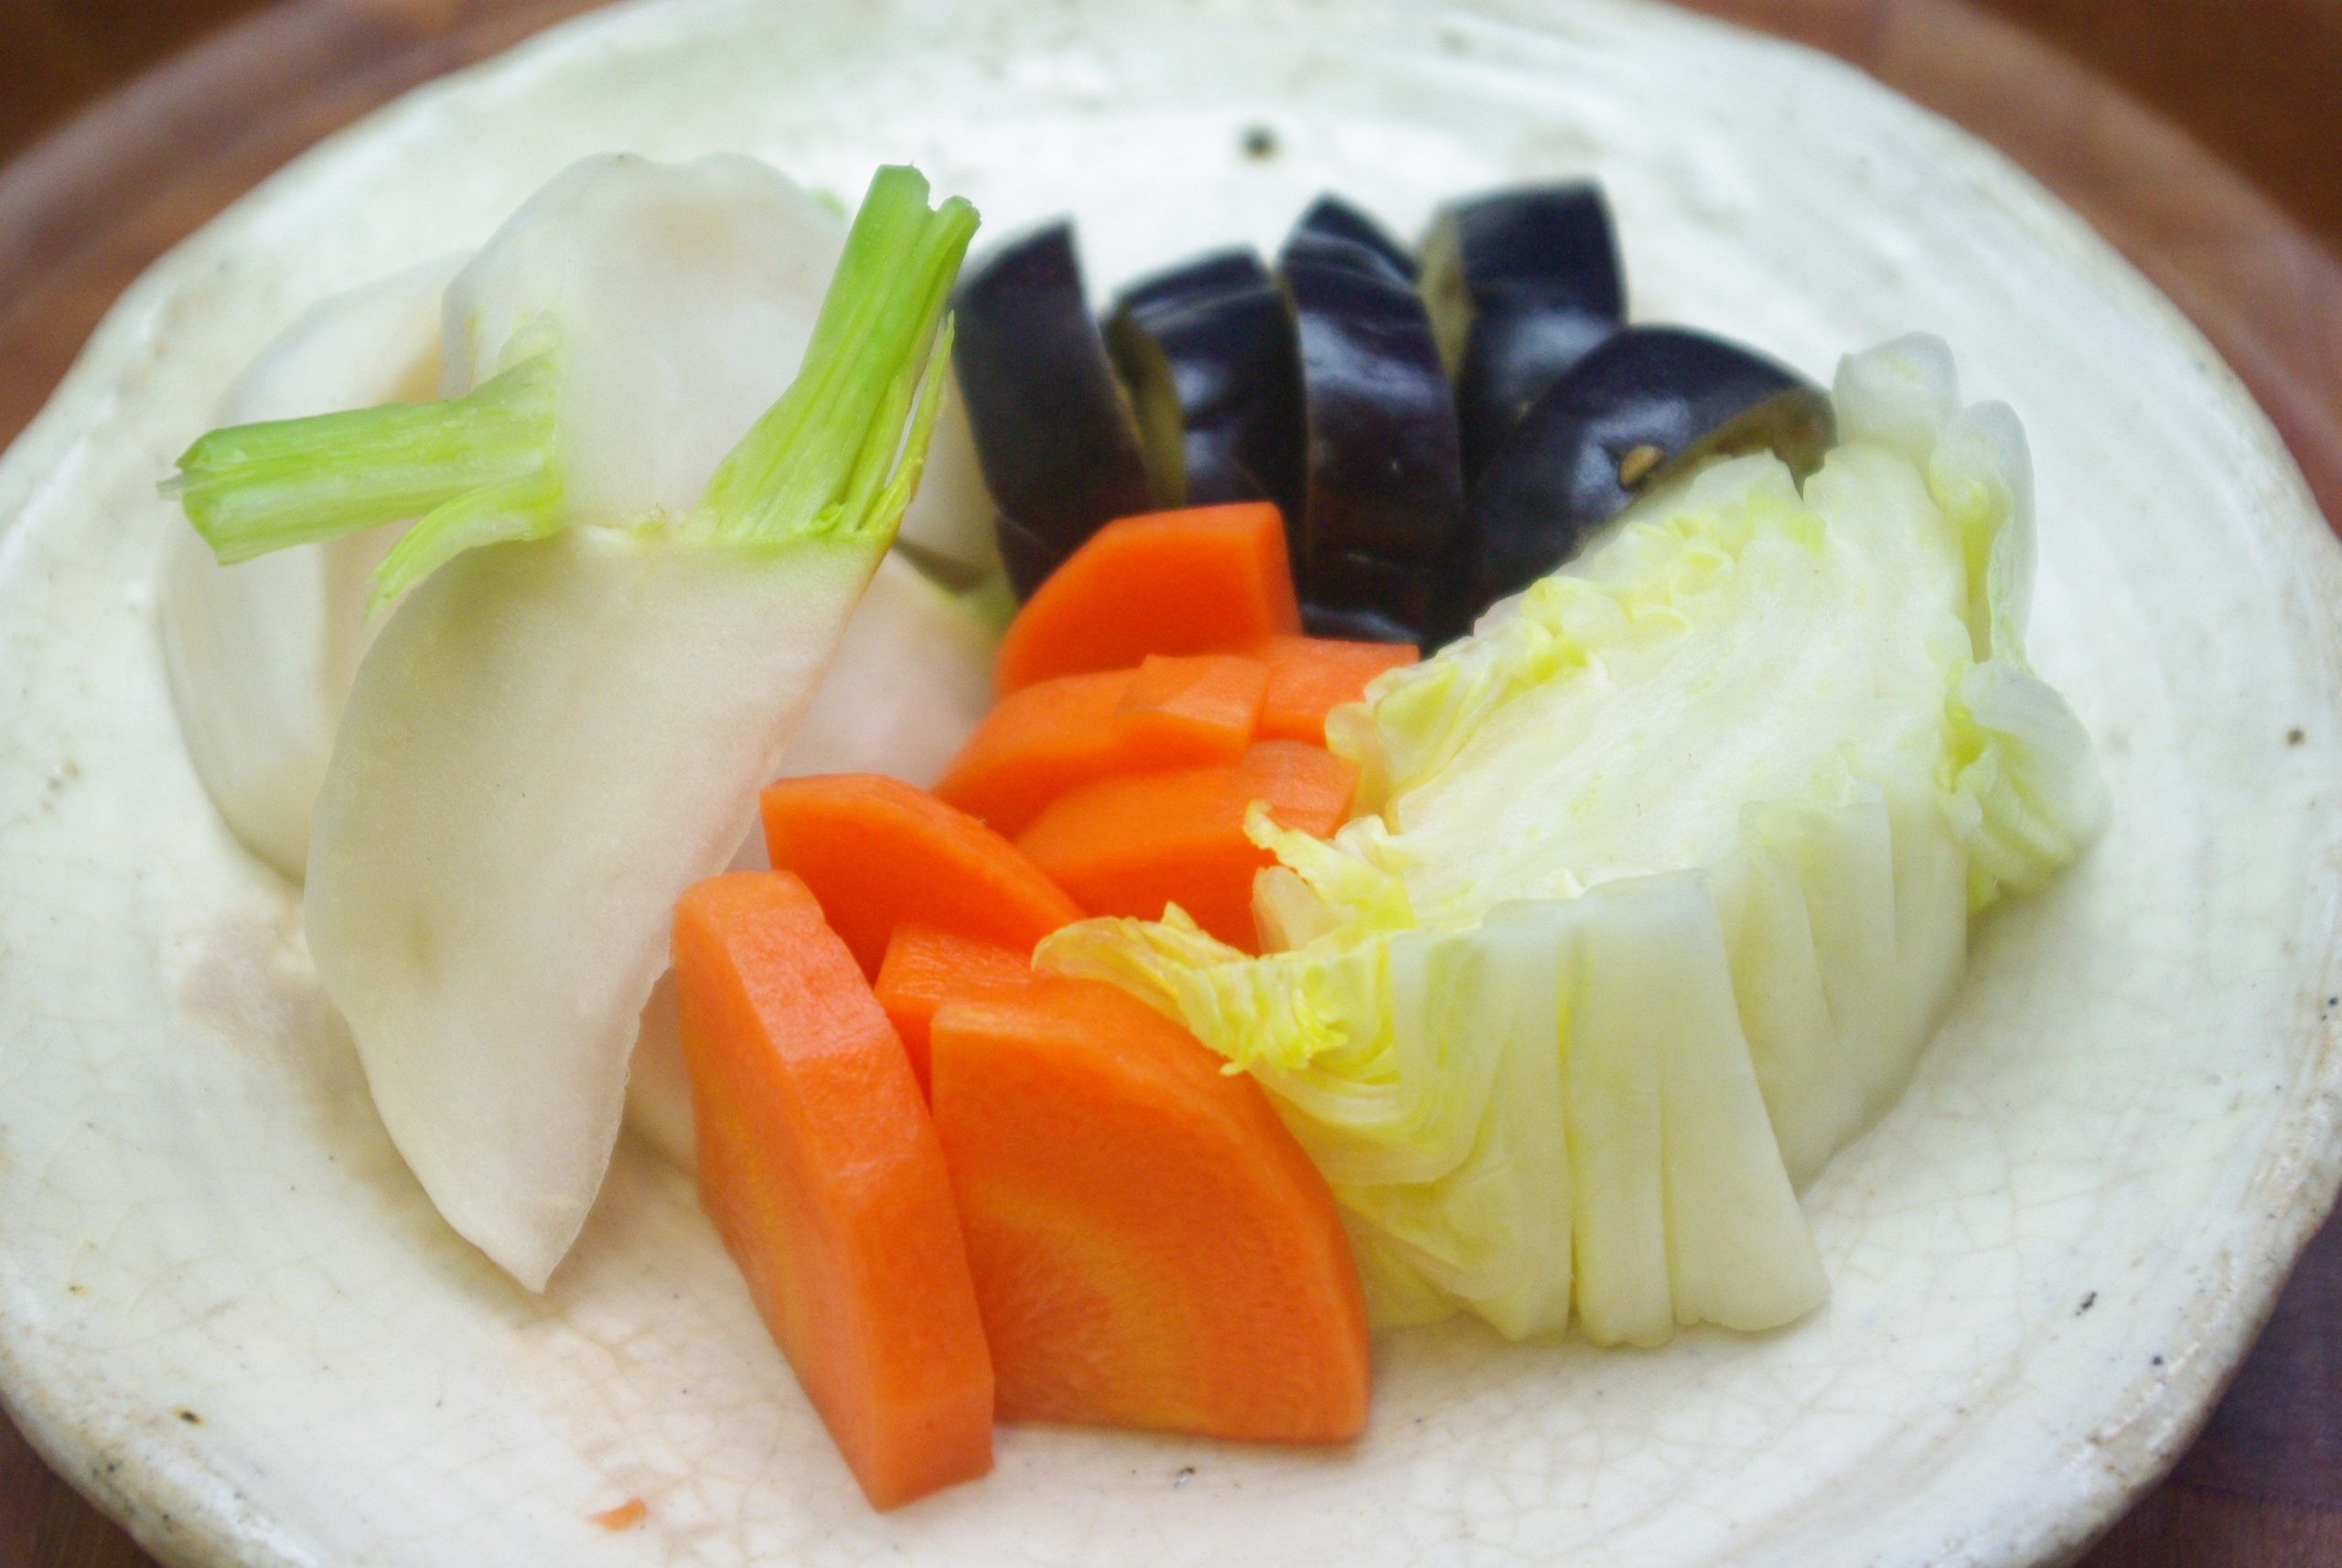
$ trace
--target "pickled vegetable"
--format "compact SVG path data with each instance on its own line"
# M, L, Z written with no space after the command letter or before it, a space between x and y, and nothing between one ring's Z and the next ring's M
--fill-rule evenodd
M1202 301L1270 284L1270 276L1255 252L1248 247L1231 247L1202 253L1185 263L1148 275L1121 290L1116 298L1114 316L1133 315L1144 317L1174 312ZM1112 322L1107 334L1112 348Z
M1138 435L1087 303L1070 223L1059 220L995 249L966 275L955 299L957 331L953 361L986 487L1008 524L999 541L1013 580L1023 593L1107 521L1146 510L1151 503Z
M1440 214L1424 243L1421 287L1454 384L1466 487L1472 486L1531 403L1624 321L1626 291L1607 202L1593 182L1576 182L1494 192L1450 206Z
M1018 602L1029 597L1066 555L1004 513L994 515L995 538L1005 575Z
M1421 642L1423 633L1439 625L1445 603L1453 596L1449 587L1450 565L1446 562L1401 563L1370 552L1329 552L1317 559L1312 580L1315 600L1323 614L1375 618L1391 626L1411 629L1407 639Z
M1367 258L1366 247L1345 240L1315 237L1305 225L1280 257L1283 282L1295 314L1302 372L1307 456L1300 559L1304 599L1328 610L1368 609L1423 629L1424 600L1406 590L1438 570L1460 528L1463 508L1460 454L1453 399L1423 302L1410 284Z
M1303 604L1301 612L1304 630L1308 637L1421 647L1423 635L1416 629L1376 610L1354 607L1332 607L1313 604Z
M1297 252L1348 261L1412 285L1417 274L1413 258L1381 225L1357 207L1329 193L1319 197L1301 216L1288 240L1285 253L1288 258Z
M1590 531L1620 513L1628 504L1704 458L1770 450L1801 480L1818 469L1836 434L1829 398L1794 372L1740 346L1681 328L1638 327L1623 329L1585 357L1528 410L1471 496L1464 600L1451 609L1443 631L1459 631L1480 608L1539 578L1569 558Z
M1302 508L1303 418L1294 328L1284 301L1266 269L1251 251L1221 251L1144 281L1123 294L1105 327L1106 345L1133 398L1156 503L1166 508L1258 499L1272 500L1290 523Z

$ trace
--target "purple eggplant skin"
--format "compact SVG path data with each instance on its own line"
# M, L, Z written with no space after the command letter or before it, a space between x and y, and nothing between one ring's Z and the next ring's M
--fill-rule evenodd
M1637 498L1708 458L1770 449L1801 479L1816 470L1837 435L1828 396L1794 372L1739 345L1679 327L1634 327L1617 332L1583 358L1531 406L1496 456L1471 499L1460 583L1466 594L1446 607L1434 629L1441 636L1456 634L1489 604L1548 574L1570 559L1587 533L1615 517Z
M995 512L994 521L995 538L1003 565L1014 596L1021 603L1029 597L1069 553L1047 544L1008 516Z
M1389 273L1327 257L1321 249L1289 247L1281 265L1281 279L1292 307L1299 347L1306 437L1300 582L1302 598L1341 608L1360 604L1347 578L1338 581L1333 564L1342 557L1375 558L1402 569L1428 567L1445 558L1462 525L1463 507L1459 446L1451 392L1419 295Z
M1362 209L1328 192L1319 197L1298 219L1280 256L1280 264L1298 252L1380 271L1411 285L1417 275L1414 259L1390 232Z
M1283 295L1253 258L1254 280L1214 294L1190 293L1172 303L1158 292L1134 306L1127 294L1105 325L1108 349L1132 397L1156 504L1168 508L1267 499L1277 506L1293 540L1303 502L1303 411L1295 328Z
M1387 622L1409 630L1408 639L1423 643L1430 628L1436 625L1451 592L1445 563L1399 563L1368 553L1340 552L1316 560L1316 580L1304 603L1317 605L1322 612L1339 612Z
M987 488L998 510L1031 539L1063 558L1109 520L1149 510L1150 499L1139 437L1086 301L1071 225L1060 220L1011 240L992 251L964 275L956 293L953 364Z
M1471 489L1527 408L1582 357L1625 323L1624 276L1609 208L1598 186L1588 181L1499 190L1449 206L1437 216L1422 249L1421 288L1455 384L1466 489Z
M1196 303L1230 294L1273 286L1273 279L1256 252L1248 247L1230 247L1202 253L1176 265L1143 277L1119 291L1108 321L1126 316L1142 322L1153 316L1176 312Z
M1313 638L1407 645L1422 649L1422 635L1416 628L1401 623L1375 610L1354 607L1336 607L1306 603L1300 606L1304 634Z

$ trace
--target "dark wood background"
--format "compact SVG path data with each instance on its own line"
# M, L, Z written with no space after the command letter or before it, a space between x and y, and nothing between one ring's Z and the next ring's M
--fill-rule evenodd
M2330 517L2342 521L2342 0L1694 0L1704 8L1835 51L1998 144L2096 224L2201 324L2282 427ZM581 0L0 0L0 444L29 420L108 302L162 249L311 141L424 78L489 53L587 4ZM2315 1241L2235 1385L2179 1466L2086 1559L2087 1568L2342 1568L2342 1220ZM136 1546L47 1470L5 1420L0 1420L0 1563L9 1568L149 1568Z

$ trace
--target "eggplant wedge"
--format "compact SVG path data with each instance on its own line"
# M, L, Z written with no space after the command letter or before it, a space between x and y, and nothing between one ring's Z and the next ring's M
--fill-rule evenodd
M1420 285L1455 388L1466 485L1470 489L1527 408L1587 352L1623 325L1626 306L1623 274L1608 206L1599 188L1589 181L1497 191L1450 206L1438 215L1423 244Z
M1028 599L1069 553L1049 546L1005 514L995 512L994 522L994 533L1004 575L1018 603Z
M968 271L956 292L953 365L986 485L997 510L1025 537L1014 541L1003 531L1004 556L1038 545L1051 568L1109 520L1148 510L1151 502L1139 436L1087 303L1070 222L1059 221L1010 241Z
M1281 257L1281 280L1292 308L1299 349L1306 438L1300 576L1303 598L1333 608L1365 607L1396 615L1422 629L1405 610L1364 595L1359 560L1383 562L1402 576L1420 577L1438 570L1462 528L1463 499L1459 446L1452 394L1421 299L1411 285L1380 265L1358 263L1363 246L1297 236Z
M1489 604L1551 572L1572 556L1588 532L1619 514L1639 495L1707 458L1770 449L1801 479L1816 470L1835 439L1834 416L1827 395L1794 372L1741 346L1679 327L1638 327L1622 329L1588 353L1530 407L1495 456L1471 498L1466 541L1466 600L1452 607L1439 631L1457 632Z
M1321 196L1302 215L1289 236L1283 255L1288 259L1296 252L1316 252L1327 259L1338 259L1382 272L1411 285L1417 275L1414 260L1405 248L1369 214L1329 192Z
M1407 628L1407 640L1424 642L1426 629L1437 626L1448 594L1449 571L1445 562L1401 563L1368 553L1338 551L1317 560L1315 584L1305 602L1316 606L1321 613L1350 616Z
M1248 247L1231 247L1202 253L1184 263L1146 276L1121 289L1108 321L1111 349L1111 321L1128 316L1142 320L1155 315L1174 313L1193 304L1252 288L1270 285L1273 280L1256 252Z
M1336 608L1306 602L1301 606L1303 631L1311 638L1423 646L1421 632L1374 610L1359 608Z
M1299 369L1293 324L1284 296L1256 255L1241 252L1217 253L1126 290L1104 327L1108 350L1130 393L1156 504L1166 507L1264 499L1276 503L1292 536L1301 516L1304 427Z

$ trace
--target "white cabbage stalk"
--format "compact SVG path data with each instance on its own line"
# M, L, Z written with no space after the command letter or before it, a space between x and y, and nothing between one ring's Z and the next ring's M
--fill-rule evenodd
M486 380L452 401L214 432L183 457L177 488L192 521L225 559L423 513L376 573L377 600L403 599L360 667L316 809L305 900L309 944L326 989L349 1022L385 1126L445 1218L527 1287L542 1288L591 1207L618 1131L638 1017L661 970L672 901L734 852L916 487L941 391L938 330L976 215L956 198L929 211L925 181L907 167L881 170L850 232L795 380L726 454L660 422L701 413L684 388L700 365L680 348L720 338L723 295L767 242L725 195L775 177L739 159L691 166L714 196L661 211L663 189L620 193L573 170L524 208L449 290L448 328ZM671 222L676 266L642 265L632 246Z
M393 524L223 566L193 531L175 531L166 542L156 611L175 706L195 771L236 837L278 872L298 882L306 856L310 813L349 687L371 631L362 614L368 577L397 535ZM438 381L441 296L462 257L421 265L317 303L274 340L231 386L217 413L224 425L432 399Z
M1290 949L1249 960L1187 922L1090 921L1045 940L1038 962L1128 985L1260 1079L1343 1203L1380 1322L1471 1311L1517 1337L1579 1326L1595 1341L1653 1344L1693 1322L1756 1331L1790 1322L1821 1304L1827 1285L1794 1191L1896 1099L1959 980L1969 917L2004 891L2035 888L2079 852L2101 823L2105 797L2087 736L2064 702L2027 670L2020 640L2033 568L2030 466L2014 416L1997 403L1961 410L1949 351L1916 337L1846 360L1834 389L1842 443L1802 489L1769 455L1723 461L1643 500L1574 564L1489 611L1471 636L1415 668L1387 674L1331 724L1334 745L1362 765L1362 811L1327 844L1276 830L1256 809L1254 834L1283 860L1255 888L1259 916Z

